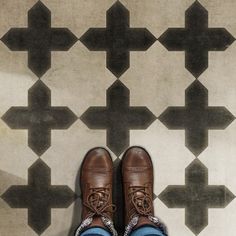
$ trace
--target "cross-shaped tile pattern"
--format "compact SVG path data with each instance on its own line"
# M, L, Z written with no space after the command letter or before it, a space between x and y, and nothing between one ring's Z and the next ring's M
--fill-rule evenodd
M82 43L84 43L87 48L93 51L106 51L107 61L107 67L116 77L120 77L129 67L130 55L130 51L146 51L157 39L145 28L130 28L129 12L118 0L107 12L107 28L90 28L80 39Z
M24 185L12 186L1 196L12 208L28 208L28 224L36 233L41 234L48 228L51 222L51 208L65 208L69 206L76 198L76 196L72 190L67 186L51 185L51 171L49 167L40 159L29 168L28 173L28 185Z
M147 129L156 118L148 109L147 107L134 107L130 106L130 93L123 83L117 80L107 91L107 107L91 107L81 116L81 120L86 124L92 129L105 129L107 132L107 145L118 157L129 145L129 131L136 129Z
M31 70L39 77L43 76L51 66L51 51L65 51L69 50L72 45L77 41L77 37L67 28L51 28L51 13L49 9L39 0L28 12L28 28L13 28L8 31L2 38L2 42L8 46L10 50L15 51L28 51L28 65Z
M232 177L236 171L234 147L227 152L227 157L220 157L215 148L217 142L226 143L228 138L234 140L236 136L232 135L235 128L233 111L235 110L236 93L227 94L227 88L236 86L234 72L227 69L236 61L234 30L235 26L233 19L236 13L236 5L230 0L225 1L219 6L219 1L151 1L147 0L137 1L76 1L70 0L60 1L24 1L13 0L2 3L0 27L4 31L1 40L8 48L3 45L0 49L1 60L0 65L0 111L3 116L0 125L0 173L8 173L0 181L0 234L13 236L38 235L50 236L55 235L66 235L73 236L74 230L80 223L81 204L79 198L72 207L68 207L77 197L74 192L79 193L79 167L85 154L89 149L99 145L109 148L113 152L114 168L114 202L118 207L114 217L116 227L121 235L124 228L122 202L122 185L120 169L121 155L130 145L147 145L153 161L156 179L154 190L156 214L167 223L171 236L188 236L202 232L205 235L234 235L236 207L235 202L236 186ZM167 109L157 118L150 108L157 104ZM23 91L28 91L28 106L14 106L25 101ZM28 22L28 26L19 26L18 19L20 15ZM183 12L185 12L185 26L181 28L168 28L173 25L183 25ZM21 51L28 56L28 66L23 57L14 51ZM68 51L77 41L79 37L79 41L69 53L52 53L56 51ZM179 179L185 170L185 184L179 183ZM35 156L29 148L41 157L31 166ZM79 110L79 119L68 107ZM28 185L23 185L25 177L28 168ZM179 92L182 86L185 97L185 105L179 102L184 100L183 94ZM210 208L222 208L222 212L213 210L208 214ZM28 132L28 148L25 143L24 136ZM29 89L36 77L29 70L38 77L38 81ZM220 141L216 138L223 134L225 138ZM185 52L185 67L181 64ZM185 225L181 217L184 208ZM106 69L102 64L106 55ZM52 56L54 65L50 72ZM209 58L212 63L207 71ZM204 166L197 157L204 159ZM225 160L223 164L217 163L221 159ZM104 13L106 13L106 23L104 24ZM190 165L190 158L196 158ZM223 153L224 145L219 145ZM213 51L221 51L213 54L208 54ZM182 141L185 135L185 147ZM219 170L220 175L213 176ZM176 67L175 60L180 61ZM176 77L179 83L176 88ZM24 15L28 10L28 18ZM68 186L75 186L74 190ZM175 51L184 53L171 53ZM53 208L65 208L59 210Z
M208 90L197 80L192 83L186 91L185 107L169 107L160 115L159 120L163 123L170 129L184 129L186 138L185 137L185 142L186 146L191 152L197 156L208 146L208 130L224 129L235 119L233 115L224 107L208 107Z
M208 28L208 11L197 1L195 1L186 12L186 28L170 28L158 39L168 50L173 51L185 51L185 66L196 78L200 76L208 67L208 51L223 51L227 49L229 45L233 43L235 39L226 29L222 28Z
M28 107L11 107L5 114L2 118L8 125L12 129L28 129L28 144L31 149L39 156L43 154L51 145L51 129L68 129L77 119L76 115L67 107L51 107L51 96L50 89L40 80L35 83L28 93Z
M208 171L206 167L197 159L186 168L185 175L185 185L171 185L166 188L158 197L170 208L185 208L185 217L186 225L191 229L193 233L198 234L207 226L208 222L208 208L224 208L235 198L234 194L229 191L226 187L221 185L217 186L211 185L208 184Z

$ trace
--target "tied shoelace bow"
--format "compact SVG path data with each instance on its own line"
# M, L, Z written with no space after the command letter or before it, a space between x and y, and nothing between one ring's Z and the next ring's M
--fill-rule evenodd
M90 211L88 215L88 217L99 216L103 216L107 218L111 218L109 217L109 213L113 213L116 209L115 205L113 204L109 204L110 197L110 193L109 188L90 188L91 193L88 196L86 200L87 201L83 203L85 207L87 207Z
M163 232L163 235L168 236L167 230L164 224L162 224L160 220L156 217L153 216L152 201L152 199L148 191L148 187L144 186L131 186L133 187L129 187L129 191L130 191L128 195L133 206L135 207L130 210L134 212L132 214L131 212L130 220L125 230L124 236L129 236L133 229L138 223L139 219L140 216L144 216L146 217Z
M89 213L85 219L77 229L75 233L75 236L79 236L83 230L87 228L92 223L94 215L95 216L100 216L103 223L111 233L114 236L118 236L117 232L114 227L114 225L111 219L110 218L109 213L113 213L116 209L115 205L111 204L109 204L110 197L110 192L109 188L90 188L91 193L88 196L86 200L83 204L83 205L89 209Z
M135 211L131 214L131 218L135 217L133 216L135 215L148 216L152 215L152 200L149 193L146 191L148 188L149 187L141 186L133 186L131 187L130 188L129 197L134 207L133 211Z

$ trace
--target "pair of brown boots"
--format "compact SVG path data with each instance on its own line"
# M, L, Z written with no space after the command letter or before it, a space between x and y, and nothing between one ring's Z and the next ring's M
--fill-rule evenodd
M112 187L113 163L110 154L104 148L95 148L88 152L84 159L81 168L81 174L80 181L83 205L82 212L82 223L78 228L75 235L79 235L85 230L92 227L100 227L109 231L113 235L118 235L113 224L113 212L115 211L115 207L112 203ZM156 217L154 217L153 198L153 167L151 159L148 153L143 149L139 147L131 147L125 153L122 160L122 171L125 207L125 219L126 227L124 235L129 235L131 231L140 227L147 225L160 228L164 230L162 225Z

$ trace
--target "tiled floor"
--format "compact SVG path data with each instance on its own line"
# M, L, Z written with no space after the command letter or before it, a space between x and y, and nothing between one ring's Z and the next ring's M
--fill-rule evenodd
M120 160L125 149L132 145L140 145L148 150L153 160L155 171L155 212L167 225L170 236L184 236L235 235L236 204L234 199L236 192L236 182L234 178L236 170L236 125L233 118L236 113L236 68L236 46L234 42L236 35L236 2L232 0L202 0L198 1L188 0L51 0L38 1L34 0L0 0L0 34L2 38L0 45L0 114L2 118L0 124L0 236L33 236L37 235L50 236L72 236L75 228L80 222L81 201L78 180L78 172L82 159L88 150L97 146L106 147L112 155L116 172L114 180L115 203L121 206L122 202L119 169ZM118 229L122 229L122 213L120 206L116 218Z

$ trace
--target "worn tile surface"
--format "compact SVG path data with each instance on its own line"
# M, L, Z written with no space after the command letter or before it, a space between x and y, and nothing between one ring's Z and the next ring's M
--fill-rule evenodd
M151 154L155 171L155 212L167 225L170 236L184 236L235 235L236 201L236 182L234 178L236 170L236 126L234 121L236 112L236 46L234 40L236 36L236 2L232 0L123 0L119 1L111 0L21 0L0 0L0 58L0 117L0 227L0 236L72 236L75 228L80 223L81 203L78 181L80 165L87 151L96 146L106 147L111 153L116 171L114 181L115 204L122 205L121 186L119 167L123 152L131 145L141 145ZM117 227L121 232L123 225L122 211L120 206L115 219Z

